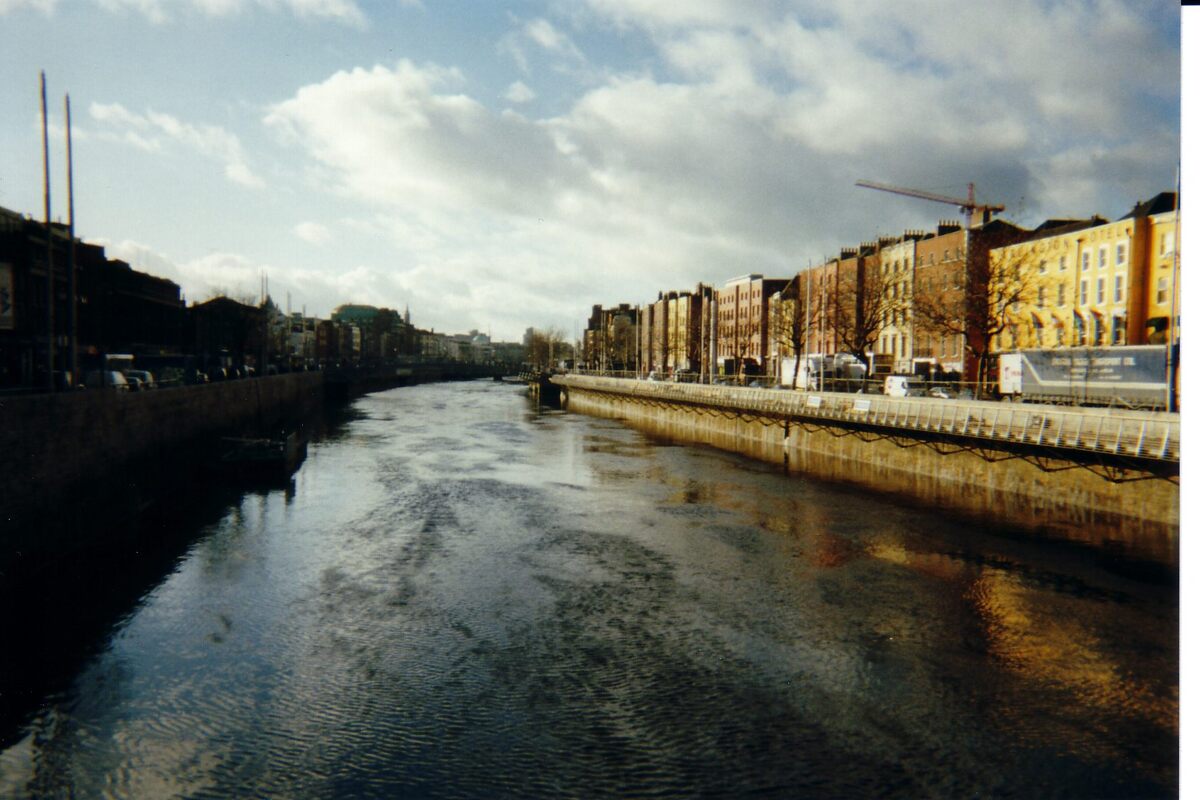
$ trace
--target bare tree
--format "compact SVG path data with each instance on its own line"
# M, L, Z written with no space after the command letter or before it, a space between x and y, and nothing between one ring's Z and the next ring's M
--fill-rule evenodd
M637 351L637 334L635 324L629 316L622 314L617 314L613 316L609 332L610 340L609 344L610 362L614 367L619 364L621 369L629 371L631 363L636 363Z
M534 366L540 368L548 368L553 367L556 359L564 354L564 336L561 330L552 327L545 329L534 329L529 336L526 351L527 361Z
M840 350L850 353L864 363L868 363L867 351L873 351L883 329L902 306L902 276L898 273L885 274L878 263L865 263L865 259L860 259L855 279L843 282L839 279L839 285L830 298L834 318L842 324L836 325L834 339Z
M790 351L794 358L794 363L791 379L791 386L795 388L798 377L801 360L808 355L810 334L812 330L811 307L807 283L802 282L801 275L796 275L778 295L778 300L770 319L770 335L774 343Z
M965 263L961 275L947 285L915 287L912 305L915 319L921 327L942 335L961 338L976 367L966 378L980 384L989 373L992 344L1010 326L1023 305L1031 302L1036 292L1036 270L1032 268L1032 253L1020 254L993 250L1027 239L1023 230L1002 221L995 221L985 228L971 230Z

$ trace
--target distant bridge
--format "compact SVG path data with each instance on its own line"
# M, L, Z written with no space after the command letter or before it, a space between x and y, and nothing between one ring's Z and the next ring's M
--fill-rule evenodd
M412 384L502 377L513 373L514 369L505 365L450 362L428 362L408 365L400 364L372 366L328 367L323 370L326 394L333 399L346 399L368 393Z

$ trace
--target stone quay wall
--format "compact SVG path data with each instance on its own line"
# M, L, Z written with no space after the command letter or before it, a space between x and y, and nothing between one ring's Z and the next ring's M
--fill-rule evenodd
M732 414L718 406L655 403L620 392L602 391L566 376L555 380L562 386L566 410L620 420L647 433L681 442L705 444L779 465L802 477L842 483L888 494L903 503L952 511L986 524L1027 529L1108 547L1126 548L1159 561L1178 562L1179 484L1162 478L1117 482L1068 462L1049 464L1053 472L1018 457L990 461L970 449L946 454L910 440L855 435L844 428Z
M67 498L72 489L101 478L111 478L130 463L155 459L167 464L174 458L185 458L196 445L227 435L265 431L318 414L325 399L322 373L294 373L282 375L139 392L97 390L0 398L0 516L10 520L52 498Z

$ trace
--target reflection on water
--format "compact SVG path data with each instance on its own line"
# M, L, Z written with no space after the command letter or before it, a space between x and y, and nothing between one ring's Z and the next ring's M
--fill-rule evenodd
M535 414L512 387L483 383L408 388L361 398L345 423L316 438L291 488L224 497L210 516L200 515L179 550L95 632L65 631L70 674L42 683L31 711L0 731L0 794L109 796L731 796L1170 796L1175 792L1178 715L1177 587L1173 567L1120 571L1092 548L968 525L865 493L827 486L710 449L670 446L612 422L557 412ZM7 643L37 664L35 625ZM20 678L4 672L0 695Z

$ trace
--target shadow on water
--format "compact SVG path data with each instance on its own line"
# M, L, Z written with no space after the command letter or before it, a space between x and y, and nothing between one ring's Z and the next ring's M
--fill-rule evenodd
M170 463L155 460L123 467L117 476L98 480L22 519L0 519L0 623L2 627L0 669L0 751L22 738L24 728L44 704L65 692L82 666L104 647L142 600L174 571L190 549L248 495L282 492L290 499L296 492L294 474L230 478L212 470L216 445L207 443L177 453ZM334 439L362 413L341 407L304 423L308 436Z

